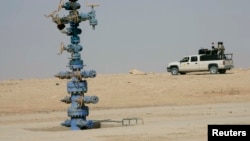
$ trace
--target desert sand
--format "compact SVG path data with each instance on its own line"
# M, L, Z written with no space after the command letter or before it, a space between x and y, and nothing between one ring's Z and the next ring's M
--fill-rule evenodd
M87 118L93 120L101 122L101 128L78 131L72 131L67 128L60 126L60 123L67 119L67 108L70 106L59 101L68 95L66 91L66 84L68 80L61 80L57 78L39 79L30 79L8 80L0 81L0 141L75 141L79 140L86 141L203 141L207 140L207 124L250 124L250 89L249 85L250 81L250 69L233 69L224 74L211 75L207 72L195 73L184 75L173 76L168 72L160 73L132 74L128 73L120 74L98 74L96 78L88 79L88 93L85 95L95 95L99 97L99 103L95 104L89 104L90 114ZM125 118L138 118L138 124L132 121L131 125L122 126L121 121Z

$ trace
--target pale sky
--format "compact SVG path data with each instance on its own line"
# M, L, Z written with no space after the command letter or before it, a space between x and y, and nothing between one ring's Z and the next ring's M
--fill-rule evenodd
M250 7L250 0L98 0L88 2L97 2L101 5L96 8L96 17L98 21L98 25L95 31L90 27L88 21L80 24L83 32L80 36L83 49L81 54L86 66L84 70L94 69L100 74L108 74L127 73L132 69L138 69L145 72L166 72L166 67L169 62L180 60L183 56L197 54L199 48L211 48L211 42L223 41L226 49L225 52L234 54L234 62L235 68L246 68L250 67ZM64 42L66 45L70 43L70 37L60 33L55 24L49 19L45 18L44 14L48 14L56 9L60 0L3 0L0 6L0 16L1 20L0 25L0 41L1 45L0 50L0 80L17 79L42 78L52 78L57 73L61 71L69 71L68 65L70 54L64 51L63 55L58 55L60 42ZM78 11L86 13L91 9L85 6L83 0L77 0L83 7ZM60 15L67 15L66 11L62 9Z

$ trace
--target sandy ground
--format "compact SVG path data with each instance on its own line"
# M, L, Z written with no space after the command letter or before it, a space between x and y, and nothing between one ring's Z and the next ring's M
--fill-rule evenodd
M250 79L250 69L233 69L226 74L211 75L207 72L186 74L188 75L171 76L169 73L147 73L147 75L117 74L108 75L100 74L95 78L87 80L89 90L86 95L94 95L98 96L100 100L98 104L89 104L90 110L90 114L87 118L97 121L101 121L101 128L79 131L71 131L67 128L60 126L61 122L68 118L66 110L69 105L60 102L61 99L68 95L66 91L66 84L68 80L61 80L56 78L44 79L33 79L11 80L0 81L0 141L64 141L75 140L102 141L196 141L207 140L207 124L250 124L250 89L249 85ZM131 121L131 126L122 126L121 121L126 118L138 118L138 124L136 125L135 121ZM125 120L125 124L129 123Z

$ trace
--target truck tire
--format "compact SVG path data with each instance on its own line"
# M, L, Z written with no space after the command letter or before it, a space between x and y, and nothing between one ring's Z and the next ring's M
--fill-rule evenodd
M171 74L174 75L178 75L179 73L179 71L177 67L173 67L172 69L171 67Z
M218 72L218 67L213 65L213 66L210 67L209 70L211 74L217 74Z
M220 69L219 72L221 74L225 74L226 73L226 69Z

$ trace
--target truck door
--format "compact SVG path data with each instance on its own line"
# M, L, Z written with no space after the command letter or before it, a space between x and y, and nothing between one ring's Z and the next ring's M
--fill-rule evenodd
M188 70L190 57L184 57L180 62L180 64L179 71L187 71Z
M189 56L187 61L181 61L180 67L180 71L187 71L185 72L192 71L199 71L199 61L197 56Z
M199 66L199 60L198 56L192 56L191 55L190 60L188 67L189 65L188 70L189 71L199 71L200 67Z

